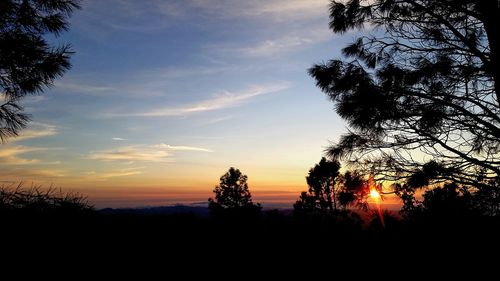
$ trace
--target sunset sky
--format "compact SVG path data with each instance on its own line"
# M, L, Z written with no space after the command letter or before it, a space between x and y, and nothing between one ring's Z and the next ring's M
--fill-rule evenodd
M67 42L73 45L72 69L43 95L27 98L23 104L34 120L20 137L10 140L0 148L0 174L3 184L22 181L28 186L34 183L82 192L98 207L118 207L200 202L204 203L221 176L233 165L249 176L249 186L256 200L275 206L290 205L306 187L305 179L308 169L320 160L326 147L346 130L346 125L333 110L333 105L307 75L307 69L315 63L340 56L340 49L354 38L353 33L340 37L328 31L328 0L276 0L272 1L214 0L145 1L119 0L105 1L87 0L72 18L70 30L53 40L60 43Z

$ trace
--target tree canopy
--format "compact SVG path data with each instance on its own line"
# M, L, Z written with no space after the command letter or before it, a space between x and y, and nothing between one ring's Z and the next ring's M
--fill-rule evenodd
M328 161L323 157L320 162L310 169L306 180L309 187L309 192L314 196L315 200L321 209L336 210L337 208L337 192L338 190L336 180L339 174L340 164L335 161Z
M308 191L301 192L300 198L294 205L295 212L318 213L336 213L340 210L346 211L349 206L354 205L366 209L367 205L365 200L369 192L369 188L363 175L358 171L352 172L348 171L343 174L339 172L341 166L339 162L335 161L330 161L323 157L320 162L310 169L306 180L309 187Z
M248 178L246 175L242 174L240 170L232 167L225 174L220 177L220 183L214 189L215 198L209 198L209 208L212 212L216 212L226 210L256 210L260 211L260 204L253 203L251 194L249 190L247 182Z
M42 93L46 88L52 86L55 79L61 77L65 71L70 68L70 56L72 52L70 46L66 44L54 47L43 37L50 34L56 36L69 28L68 20L74 10L79 8L79 0L1 0L0 5L0 94L2 99L0 103L0 140L4 142L7 137L16 136L21 129L25 127L30 117L23 112L23 107L18 103L24 96Z
M441 181L453 181L464 186L485 187L494 187L500 174L500 107L498 45L500 8L497 0L377 0L373 1L351 0L349 1L332 1L330 8L330 27L333 32L342 34L352 30L366 30L354 42L341 50L345 59L335 59L312 67L308 71L316 81L317 86L334 102L337 113L348 122L350 129L338 142L328 149L328 155L374 171L380 177L393 181L402 180L409 188L420 187Z

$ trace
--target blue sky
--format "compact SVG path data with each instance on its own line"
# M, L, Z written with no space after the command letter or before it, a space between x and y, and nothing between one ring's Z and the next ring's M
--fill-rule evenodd
M51 185L88 194L98 207L153 205L177 202L205 200L222 174L232 165L249 176L249 186L256 199L273 201L283 193L283 198L295 198L306 186L304 178L309 168L319 161L330 140L335 141L345 130L345 123L333 112L333 106L314 84L314 80L307 75L307 69L315 63L339 56L339 49L352 39L351 35L339 37L328 30L328 0L222 1L209 0L155 1L112 0L108 1L87 0L72 17L70 30L53 41L71 43L75 52L72 58L73 67L44 94L26 99L23 104L34 120L19 138L11 140L0 149L1 178L4 183L23 181L47 186Z

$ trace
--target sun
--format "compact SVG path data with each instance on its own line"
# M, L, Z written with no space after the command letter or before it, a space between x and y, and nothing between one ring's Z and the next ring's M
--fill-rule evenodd
M380 193L375 189L373 187L370 191L370 197L374 198L375 199L379 199L381 197Z

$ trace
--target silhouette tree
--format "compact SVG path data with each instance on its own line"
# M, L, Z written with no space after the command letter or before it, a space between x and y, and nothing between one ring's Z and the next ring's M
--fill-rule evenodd
M497 188L494 184L500 175L500 137L499 46L500 6L496 0L461 0L457 1L409 0L394 1L390 0L352 0L348 1L332 1L330 8L330 28L335 33L343 33L369 25L371 33L360 37L342 50L345 60L331 60L326 63L316 65L309 69L310 75L315 78L317 86L335 103L337 113L349 123L351 130L328 150L328 155L337 160L346 160L362 168L374 170L377 175L389 180L416 180L415 173L420 172L421 183L429 184L450 180L465 186Z
M209 208L212 213L228 212L237 213L260 213L261 207L259 203L255 204L252 201L251 194L248 188L247 181L248 177L242 174L240 170L233 167L231 167L224 175L220 177L220 182L213 191L215 194L215 198L209 198Z
M294 205L294 210L298 212L335 213L340 209L346 211L349 206L354 205L361 207L366 207L365 199L369 191L363 175L357 171L352 172L348 171L344 174L339 174L340 164L336 161L330 161L323 157L320 162L310 169L306 180L309 187L308 192L302 191L299 199Z
M366 200L370 190L369 189L368 182L362 174L358 171L348 171L340 177L341 187L338 193L338 201L340 206L342 207L345 212L349 206L355 206L361 209L367 209L368 207Z
M473 194L473 203L475 208L481 213L488 216L500 216L500 180L497 179L490 181L489 186L479 186ZM489 187L494 185L494 188Z
M311 194L305 191L302 191L298 201L296 201L293 206L295 214L296 213L313 213L319 210L321 210L322 209L318 207L318 203L314 194Z
M1 0L0 5L0 92L2 101L0 101L0 139L3 143L7 137L17 136L20 129L24 128L29 120L29 116L23 112L19 102L23 97L33 94L39 94L52 85L55 79L62 76L64 72L70 68L69 58L72 53L69 45L63 45L56 47L51 46L44 37L49 34L57 36L69 26L68 19L73 11L79 8L79 0Z
M477 205L475 197L477 193L471 193L468 189L454 183L446 183L441 186L437 186L432 189L425 191L422 196L422 200L413 199L404 201L404 206L400 212L407 220L419 220L423 219L427 222L434 222L443 223L447 222L458 223L464 223L473 218L478 218L483 215L491 216L491 214L486 212L491 209L485 209L483 204Z
M441 186L437 186L423 193L423 200L416 199L416 190L425 187L424 185L413 185L417 180L412 176L405 185L395 184L394 187L397 195L402 199L403 205L400 213L406 217L411 217L421 213L430 214L435 214L442 216L447 215L456 217L457 215L472 214L490 216L500 216L500 188L492 188L488 186L482 186L472 190L466 186L461 186L452 182L448 182ZM422 178L421 174L417 172L416 179ZM499 183L494 182L489 184L493 186Z
M310 169L306 180L309 187L309 194L311 194L315 200L317 206L323 210L337 210L337 196L338 186L336 182L336 179L339 174L340 164L335 161L329 161L323 157L320 162Z

